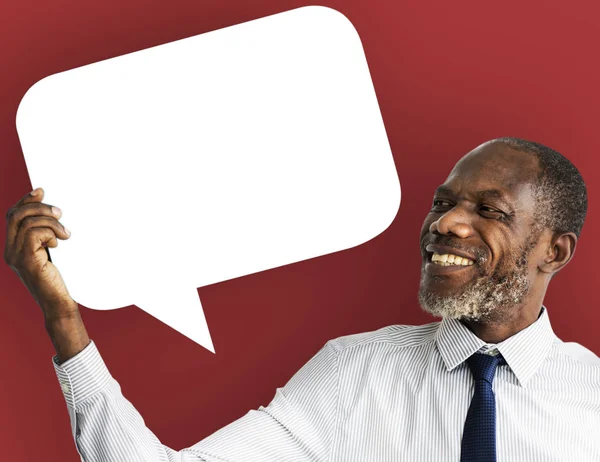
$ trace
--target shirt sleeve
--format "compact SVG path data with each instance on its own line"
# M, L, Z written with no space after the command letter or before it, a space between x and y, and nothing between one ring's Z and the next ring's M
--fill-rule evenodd
M338 388L338 354L335 341L329 342L282 387L277 389L274 398L268 406L252 410L244 416L191 447L178 451L165 447L146 426L142 417L121 392L120 386L111 376L93 341L87 347L74 357L60 365L54 357L54 366L66 401L77 451L84 462L155 462L277 462L326 461L332 446L337 422Z

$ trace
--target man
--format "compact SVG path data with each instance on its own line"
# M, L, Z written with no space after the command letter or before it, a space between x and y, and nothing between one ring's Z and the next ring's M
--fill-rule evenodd
M543 145L513 138L500 138L481 145L462 158L435 193L432 208L424 222L420 238L422 261L419 301L426 311L442 317L442 321L422 326L390 326L377 331L333 339L295 375L266 408L253 411L190 448L178 452L163 446L147 427L133 406L124 398L85 331L76 303L72 300L57 269L48 261L45 246L52 247L70 235L58 221L61 213L42 203L43 192L26 196L9 211L5 260L18 274L42 308L48 332L56 348L55 366L68 406L77 448L83 461L411 461L544 461L600 461L600 359L578 344L565 344L554 335L543 300L550 281L572 258L587 210L587 190L579 172L565 157Z

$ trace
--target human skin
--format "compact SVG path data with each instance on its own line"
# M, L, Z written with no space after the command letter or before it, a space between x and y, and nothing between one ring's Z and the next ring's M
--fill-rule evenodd
M64 362L84 349L90 341L81 316L78 304L71 298L64 281L55 265L49 261L46 247L55 248L58 244L58 239L65 240L71 235L58 220L62 214L58 208L43 203L44 189L38 188L20 199L6 214L7 228L4 256L5 261L19 277L41 308L44 318L46 330L52 341L59 361Z
M508 274L516 269L516 262L525 247L531 248L527 259L527 277L530 289L520 304L495 307L488 317L478 320L461 318L462 322L481 339L489 343L499 343L531 325L538 317L548 285L552 276L569 262L574 253L577 241L575 233L556 233L540 226L536 219L535 211L538 204L533 194L533 185L540 168L534 155L516 151L501 142L484 143L466 155L459 161L434 196L433 205L423 224L420 236L422 259L422 271L421 290L441 296L457 294L476 278L489 277L496 271L502 274ZM441 254L458 253L476 262L471 266L438 266L431 262L433 251Z
M485 143L469 153L458 162L443 185L445 190L436 193L432 210L425 219L420 238L422 256L422 289L440 295L456 294L476 277L489 277L496 271L505 272L510 271L532 231L538 228L534 214L537 204L532 195L532 183L539 168L535 157L516 151L501 143ZM20 199L7 213L7 229L4 256L5 262L14 270L41 308L47 332L53 342L59 361L64 362L84 349L90 342L77 304L71 297L57 268L48 258L46 247L55 248L60 240L67 240L70 235L59 221L61 213L50 205L43 203L44 191L39 188ZM528 258L528 278L531 289L522 302L516 306L498 307L491 316L476 321L461 319L479 338L490 343L498 343L527 327L537 319L551 276L567 264L573 255L577 241L575 233L557 234L548 229L541 229ZM441 253L456 253L462 250L465 255L475 260L475 265L463 267L441 267L431 263L432 250ZM500 191L503 200L497 195L490 195L490 191ZM479 194L488 191L487 197Z

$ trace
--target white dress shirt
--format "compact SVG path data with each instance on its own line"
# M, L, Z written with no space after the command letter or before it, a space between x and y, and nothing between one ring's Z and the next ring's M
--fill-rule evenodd
M119 385L111 376L93 342L81 352L61 365L54 364L67 404L76 446L84 462L176 461L197 462L295 462L308 461L337 462L459 461L463 426L473 393L473 378L464 361L475 352L501 353L508 364L498 367L493 385L497 409L497 462L600 462L600 358L576 343L564 343L553 334L546 308L531 326L497 345L487 345L460 322L446 319L422 326L393 325L374 332L352 335L329 341L283 388L278 388L270 405L252 411L192 447L178 451L165 447L145 425L139 413L122 395Z

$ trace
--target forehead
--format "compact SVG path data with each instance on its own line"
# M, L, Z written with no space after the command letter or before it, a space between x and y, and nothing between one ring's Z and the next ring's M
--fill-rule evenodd
M454 189L458 188L478 191L493 190L500 191L508 197L521 195L525 190L530 191L531 185L535 183L539 168L538 160L534 155L514 150L503 143L488 143L478 147L464 156L455 166L446 180L445 185Z

